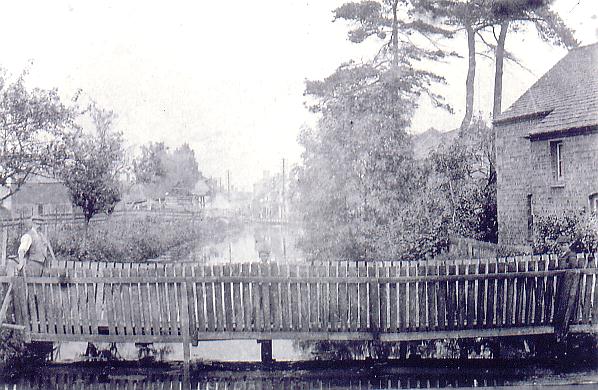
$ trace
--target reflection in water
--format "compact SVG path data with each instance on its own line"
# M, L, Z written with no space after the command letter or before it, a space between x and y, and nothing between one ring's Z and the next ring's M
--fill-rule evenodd
M66 366L49 366L32 373L9 379L0 379L0 389L90 389L178 389L182 388L201 389L385 389L418 388L489 387L509 385L535 384L538 372L546 375L541 384L552 384L575 383L575 378L584 378L584 384L596 383L596 370L565 375L537 368L489 370L480 369L472 370L453 369L377 367L372 368L296 370L241 370L229 371L213 370L192 371L189 380L185 378L179 366L150 369L120 368L99 368Z
M303 255L296 247L297 238L300 232L298 226L287 225L261 224L257 223L245 226L238 234L227 237L221 242L203 243L190 252L189 259L208 264L218 264L230 262L236 263L263 260L267 260L281 262L294 261L303 259Z

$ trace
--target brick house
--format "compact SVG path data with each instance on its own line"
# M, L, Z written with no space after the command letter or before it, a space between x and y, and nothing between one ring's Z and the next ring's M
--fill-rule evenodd
M497 182L497 199L499 234L499 242L506 244L524 244L532 239L534 217L561 214L567 210L596 210L598 206L598 43L572 50L520 97L510 108L495 119Z

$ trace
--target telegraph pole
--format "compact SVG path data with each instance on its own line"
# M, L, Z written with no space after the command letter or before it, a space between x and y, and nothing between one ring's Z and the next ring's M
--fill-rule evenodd
M282 181L281 179L282 185L282 193L281 191L282 196L281 205L281 219L282 221L285 217L286 213L286 209L285 188L285 160L283 157L282 162Z

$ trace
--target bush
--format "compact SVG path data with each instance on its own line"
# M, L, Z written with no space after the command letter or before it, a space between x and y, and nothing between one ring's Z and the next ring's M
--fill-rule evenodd
M598 251L598 215L594 212L567 212L561 215L555 215L539 218L535 224L534 229L534 237L533 250L535 254L554 253L558 251L557 239L563 235L569 238L572 244L572 249L578 252L588 252L593 253Z
M113 216L104 222L90 224L87 230L82 226L65 225L50 236L51 242L57 257L66 260L89 261L116 261L139 262L158 257L168 252L177 251L176 255L185 255L198 240L207 237L224 236L227 229L226 222L214 220L192 222L188 220L165 220L157 216L146 216L126 219Z

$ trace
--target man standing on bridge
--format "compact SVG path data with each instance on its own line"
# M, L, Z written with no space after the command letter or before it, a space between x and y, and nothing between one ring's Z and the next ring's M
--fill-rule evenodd
M572 322L575 315L579 297L580 282L582 275L572 269L578 268L577 254L572 249L572 245L569 238L565 236L561 236L556 240L560 250L559 259L559 265L566 269L565 273L559 277L557 285L556 305L554 317L555 331L558 341L563 341L567 335L570 323Z
M25 225L29 230L22 236L18 252L18 258L17 273L21 272L25 266L28 274L33 275L37 274L42 269L48 266L47 261L47 252L49 251L53 259L55 260L54 252L49 242L40 230L43 219L37 217L33 217L26 220Z

